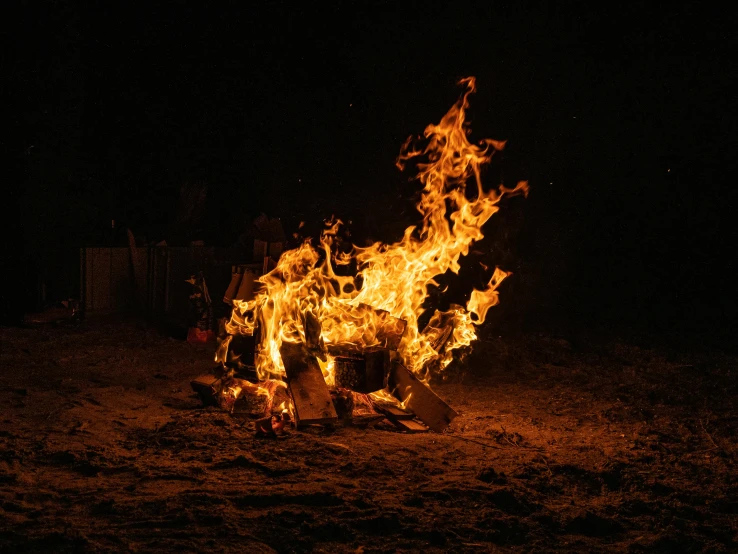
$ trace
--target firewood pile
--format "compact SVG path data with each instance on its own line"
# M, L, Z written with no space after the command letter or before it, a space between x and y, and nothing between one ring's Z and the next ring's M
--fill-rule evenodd
M190 384L205 406L216 406L232 414L254 419L257 434L277 436L288 428L319 424L335 424L365 426L388 420L400 430L412 433L432 431L442 432L456 416L456 412L402 364L395 354L405 329L403 321L384 313L380 316L386 324L380 331L381 345L364 348L353 344L325 346L320 340L320 322L308 319L305 343L283 343L280 352L285 370L283 378L256 380L251 360L254 355L253 349L238 354L233 361L193 380ZM323 367L329 359L333 362L333 386L327 384ZM249 343L252 347L257 343L254 339Z
M235 274L223 300L233 306L230 321L224 324L216 359L222 365L218 373L192 383L206 402L213 402L232 412L241 408L258 417L257 431L277 433L289 424L299 426L386 419L406 432L443 431L457 414L420 379L432 368L440 371L477 338L476 327L483 324L489 308L498 304L498 286L510 273L495 267L484 290L473 289L465 306L450 304L446 311L434 310L421 330L421 317L429 311L428 295L439 289L438 276L460 272L460 258L469 254L472 245L483 238L482 226L498 211L501 198L527 194L527 183L484 191L479 171L506 142L486 139L472 145L465 116L469 95L476 90L473 77L459 81L465 91L438 124L428 126L421 137L410 137L402 146L396 163L400 169L413 166L423 187L416 206L423 218L422 224L409 226L398 241L344 249L341 219L326 220L317 246L309 240L273 259L265 254L260 278L251 273ZM239 350L238 342L250 343L253 351ZM467 195L467 180L474 190Z

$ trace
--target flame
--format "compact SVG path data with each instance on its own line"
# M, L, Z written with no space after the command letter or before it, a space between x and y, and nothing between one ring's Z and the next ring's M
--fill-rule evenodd
M328 386L335 386L335 362L334 357L330 356L326 356L326 360L324 361L318 358L318 362L324 377Z
M477 316L475 323L481 324L485 321L487 312L491 307L499 304L499 294L497 289L503 280L512 273L496 268L487 286L484 291L473 290L466 307L467 311Z
M486 139L474 145L468 139L469 130L465 118L469 95L475 91L475 80L471 77L459 81L466 91L438 124L428 125L421 140L409 138L401 149L397 164L402 170L410 160L417 160L418 180L424 185L417 207L423 219L421 226L408 227L401 240L392 244L376 243L368 247L354 247L350 254L338 256L332 248L342 221L328 221L317 248L307 241L294 250L283 252L274 270L258 279L261 286L251 301L235 301L231 318L226 327L228 333L254 334L258 327L260 336L256 365L260 379L278 378L285 373L279 350L282 342L303 343L318 353L333 345L365 347L381 346L387 326L398 325L387 314L405 322L404 334L397 350L400 360L409 369L421 375L429 362L437 360L441 369L451 361L453 350L470 344L476 339L475 324L483 323L488 309L498 302L497 287L507 274L497 268L485 291L473 291L466 308L454 306L447 312L435 312L423 331L418 325L430 287L438 285L436 278L448 272L459 273L459 258L468 255L471 244L483 238L482 227L499 208L497 204L504 195L527 194L527 182L521 182L511 189L501 186L486 192L481 183L481 167L489 162L494 153L504 148L505 142ZM356 276L335 275L334 268L354 259L359 270ZM333 359L324 355L320 361L327 383L333 383ZM216 361L226 362L228 342L224 341L216 355ZM310 320L319 322L318 337L311 335ZM467 183L471 178L476 186L467 192Z
M403 402L394 396L386 389L382 389L368 394L369 398L374 401L387 404L392 404L397 406L403 409L407 409L410 400L412 396L412 393L407 396Z
M267 397L268 405L268 410L271 410L273 401L277 390L281 387L286 388L286 384L282 381L278 380L271 380L263 381L259 384L254 384L247 380L230 376L224 378L221 390L219 392L219 405L228 411L233 411L237 400L242 396L248 395L263 396ZM284 400L279 407L282 413L288 412L292 409L291 402L286 407Z

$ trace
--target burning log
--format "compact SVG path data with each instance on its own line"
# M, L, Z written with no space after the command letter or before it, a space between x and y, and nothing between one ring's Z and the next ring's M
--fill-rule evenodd
M248 379L256 380L255 361L256 347L258 340L258 335L233 335L229 343L228 354L225 364L228 367L233 369Z
M441 353L446 344L451 337L453 333L454 328L453 323L449 323L438 335L432 343L432 347L436 352Z
M291 420L288 413L285 413L277 415L270 415L255 422L255 431L257 436L277 437L285 433L284 427L291 422Z
M235 334L229 334L226 328L227 319L223 318L219 320L217 339L218 343L218 349L216 353L216 360L226 367L236 372L239 376L255 382L258 378L256 370L256 348L259 341L258 326L252 334L248 334L241 333Z
M377 337L383 347L393 351L397 350L404 334L407 322L391 316L387 311L386 324L378 330Z
M263 262L262 273L265 275L269 273L277 267L276 261L270 256L265 256Z
M392 421L403 420L411 420L415 418L415 414L411 411L389 403L387 402L382 402L376 401L372 403L377 410L386 415L386 417Z
M460 81L467 89L438 125L428 126L422 148L411 139L405 142L397 162L400 167L419 156L418 177L424 188L417 206L424 219L421 227L410 226L398 241L351 249L341 247L340 221L331 219L321 236L321 249L315 249L307 240L295 249L283 252L276 264L266 242L278 242L270 237L256 237L265 241L264 249L255 248L255 260L263 260L262 277L254 283L248 302L234 302L228 331L254 337L258 345L255 366L258 376L282 375L284 369L298 424L329 421L338 419L318 359L332 363L337 384L358 391L375 392L387 383L388 389L434 431L442 431L457 414L401 364L390 365L389 352L395 352L413 370L436 368L440 370L453 360L453 350L468 347L476 337L476 327L484 322L486 311L497 302L497 287L507 274L497 269L484 290L473 291L466 307L452 305L448 311L435 313L420 337L418 325L426 311L429 291L438 285L436 277L460 270L460 258L467 255L472 244L483 238L482 227L497 210L502 196L527 193L527 183L521 182L515 187L484 191L479 180L479 170L505 142L485 140L478 144L469 143L465 114L469 96L475 89L473 77ZM225 338L217 354L217 361L230 365L227 348L233 339ZM467 193L467 181L476 185L470 199ZM346 266L347 271L333 271L339 265ZM249 283L243 278L237 292ZM303 340L303 345L283 342ZM399 423L409 430L416 425ZM396 418L400 423L413 420ZM273 346L283 344L279 352Z
M267 382L274 384L275 385L270 387L271 393L271 397L270 412L274 415L284 414L288 409L291 404L290 394L283 381L276 381L272 380Z
M423 383L400 363L394 362L388 378L388 384L390 391L415 413L418 418L435 432L442 432L458 414L432 391L428 386Z
M367 348L376 349L384 349L392 351L397 350L407 327L407 321L391 316L388 311L375 308L369 305L361 303L358 308L358 313L365 312L372 312L377 316L372 318L376 326L374 333L375 342L370 345L347 343L342 343L328 344L326 348L329 354L336 356L340 356L350 354L362 354Z
M265 380L258 384L237 377L229 376L219 377L214 373L202 375L191 381L192 388L198 395L204 406L218 406L231 413L256 418L261 418L272 415L274 413L280 414L287 409L290 399L283 382L274 380Z
M316 358L308 353L304 345L292 343L283 343L280 352L286 373L288 387L292 397L297 425L315 423L325 423L337 420L337 414L331 399L330 393Z
M247 381L239 379L234 379L224 382L224 395L228 393L228 390L232 390L237 394L230 407L231 413L244 416L260 418L270 415L271 399L271 392L265 388L269 384L264 384L260 386L255 385Z
M269 411L271 404L272 389L276 388L276 382L270 381L257 385L243 379L227 375L220 380L220 389L216 394L216 400L222 409L231 413L253 417L264 417Z
M363 427L375 423L384 419L385 415L375 410L373 402L367 394L351 392L354 402L351 421L353 425Z
M355 404L353 394L349 389L338 388L340 389L332 389L330 393L334 406L339 417L344 420L352 420Z
M389 350L397 350L407 327L407 321L392 316L388 311L374 308L366 304L360 304L360 308L374 311L379 317L381 324L377 331L376 337L379 341L381 346Z
M322 337L321 338L322 329L320 321L310 312L306 312L305 315L304 324L305 340L308 351L323 361L326 361L325 346Z
M251 418L262 417L268 412L268 408L270 404L268 396L247 393L246 394L242 394L234 401L231 413L235 415L245 416Z
M410 433L427 432L430 427L416 420L416 415L410 410L384 400L372 399L372 403L375 409L381 413L399 429Z

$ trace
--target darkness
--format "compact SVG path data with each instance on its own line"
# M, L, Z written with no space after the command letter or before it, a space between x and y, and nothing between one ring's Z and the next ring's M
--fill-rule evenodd
M508 147L488 174L489 186L528 179L532 188L528 200L508 202L489 232L499 234L507 221L513 229L506 260L528 278L526 316L650 326L665 330L726 334L736 325L736 193L727 161L736 152L728 84L737 46L730 18L689 3L675 3L661 8L613 4L603 7L578 2L540 8L522 1L412 9L382 2L363 9L338 1L327 8L273 2L236 12L188 2L114 8L106 4L23 2L11 33L11 47L4 60L7 103L13 107L5 143L15 176L5 204L20 220L9 235L14 282L3 290L5 312L27 309L33 299L36 272L61 254L84 245L104 246L124 239L111 230L111 220L151 242L171 238L183 183L206 182L207 200L194 237L212 244L231 246L259 212L281 217L288 226L299 220L317 221L334 213L352 220L357 237L393 239L405 225L415 222L412 204L417 185L393 166L402 141L442 116L458 96L457 79L474 74L479 82L469 115L476 138L508 139Z

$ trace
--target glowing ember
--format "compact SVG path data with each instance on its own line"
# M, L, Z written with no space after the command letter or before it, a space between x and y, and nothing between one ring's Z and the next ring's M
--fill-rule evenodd
M459 273L459 257L467 255L473 242L483 238L482 227L498 209L498 202L504 194L528 193L527 183L522 182L510 190L503 186L485 193L482 187L479 170L506 143L487 139L475 145L469 142L465 114L469 96L475 89L474 77L460 81L467 90L438 124L426 127L421 149L412 137L403 145L398 160L401 169L409 159L418 158L418 179L424 187L417 208L424 218L421 226L407 228L401 240L392 244L377 243L369 247L354 247L349 255L338 254L331 249L341 221L331 221L322 235L318 249L307 241L296 249L282 253L275 269L257 280L262 285L250 301L235 301L231 319L226 328L229 334L253 334L258 330L259 341L255 366L261 379L284 376L284 366L280 354L281 343L319 344L320 367L328 384L333 385L334 361L325 351L338 347L361 349L387 346L387 336L403 336L396 350L404 366L423 377L430 361L442 370L452 359L452 351L476 340L475 326L484 322L488 309L498 302L497 287L508 274L497 268L485 291L473 291L466 307L454 306L447 312L435 312L424 330L417 326L430 286L437 285L435 278L449 271ZM334 265L347 264L354 260L359 270L355 277L334 274ZM224 364L227 358L228 338L221 344L215 360ZM476 189L467 192L467 182L473 178Z

